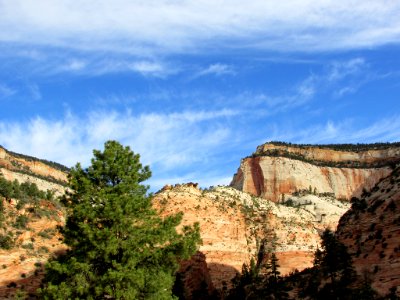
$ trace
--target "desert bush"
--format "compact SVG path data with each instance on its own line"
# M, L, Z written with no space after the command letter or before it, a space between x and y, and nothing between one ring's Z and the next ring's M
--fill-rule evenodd
M8 250L13 248L14 246L14 241L11 233L6 233L8 234L0 234L0 248L3 249Z
M13 223L13 227L14 227L18 229L26 229L29 218L25 215L19 215L16 219L14 225Z

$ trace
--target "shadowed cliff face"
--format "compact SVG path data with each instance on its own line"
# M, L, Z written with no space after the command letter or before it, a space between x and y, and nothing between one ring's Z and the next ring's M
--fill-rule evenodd
M253 156L243 159L237 173L233 178L231 186L248 193L276 202L280 200L283 195L288 195L300 190L314 189L319 193L332 193L338 198L349 199L353 196L360 196L363 189L370 189L381 179L390 174L392 165L400 160L400 147L386 149L354 152L333 150L314 147L279 146L272 144L266 144L258 147Z
M352 209L347 212L340 220L338 227L337 233L339 240L347 246L352 257L355 268L360 275L366 273L372 281L372 286L383 295L388 293L390 288L400 286L400 167L397 167L390 176L383 179L370 191L366 192L358 199L353 199ZM400 297L400 289L397 292Z

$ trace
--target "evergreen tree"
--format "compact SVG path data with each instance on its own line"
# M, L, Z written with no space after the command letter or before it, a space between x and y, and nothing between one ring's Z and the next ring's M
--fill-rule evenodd
M275 254L276 253L272 253L271 256L269 264L270 271L269 271L268 275L272 277L275 282L277 281L280 274L279 270L277 269L281 266L278 263L278 259Z
M350 283L354 281L355 277L355 272L352 265L351 257L348 253L346 248L343 244L339 242L334 233L327 228L322 235L322 243L321 241L322 250L318 249L315 254L314 267L322 273L323 277L328 277L330 282L324 285L318 293L320 298L327 298L331 297L341 299L348 299L350 292L349 287Z
M65 243L69 248L66 254L49 263L46 268L47 272L44 281L45 287L38 292L45 299L171 299L175 273L180 259L187 258L195 252L200 241L199 229L197 223L193 227L183 226L181 235L177 233L175 228L180 224L182 217L181 213L161 219L151 205L151 199L147 192L148 186L140 184L151 176L148 166L143 167L139 161L139 155L132 152L129 147L124 147L116 141L107 141L103 152L96 150L90 166L84 169L78 163L69 173L69 186L72 192L68 193L64 200L68 213L66 225L62 231Z
M4 178L0 172L0 196L4 197L9 200L12 196L13 192L12 186L9 181Z
M237 273L235 277L232 280L233 287L230 291L227 299L245 299L247 296L247 291L249 287L254 285L254 284L258 283L259 279L259 269L256 262L252 257L249 264L244 263L242 266L242 270L241 274Z
M322 257L321 266L324 273L326 275L331 279L331 283L335 284L336 280L350 282L354 275L354 271L352 265L352 261L350 256L347 251L346 247L338 241L334 233L327 228L322 235L322 241L321 245L323 249L322 253Z

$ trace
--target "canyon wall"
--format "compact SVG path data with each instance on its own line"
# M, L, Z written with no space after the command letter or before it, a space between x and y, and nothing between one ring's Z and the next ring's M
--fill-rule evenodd
M368 150L355 152L335 150L315 147L284 146L267 143L258 147L256 152L250 157L242 159L240 166L230 185L240 190L278 203L286 196L301 190L310 190L317 193L333 193L336 198L349 199L354 196L360 196L364 189L369 190L382 178L389 175L393 165L400 160L400 147L377 150Z

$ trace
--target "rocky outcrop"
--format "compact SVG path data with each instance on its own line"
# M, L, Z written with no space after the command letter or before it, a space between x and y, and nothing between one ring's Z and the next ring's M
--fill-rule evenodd
M352 257L354 265L357 271L362 277L367 276L372 282L372 286L383 295L388 294L391 288L397 288L397 295L400 296L400 245L399 241L400 233L400 167L397 167L392 174L381 181L370 191L366 192L359 198L353 198L352 208L341 218L337 231L337 235L340 241L346 245Z
M258 147L256 152L252 156L243 159L239 168L232 181L231 186L247 193L277 202L286 196L301 190L311 190L317 193L333 193L336 198L349 199L354 196L360 196L364 189L371 189L380 179L389 175L393 165L400 160L400 147L395 146L377 150L349 151L342 151L333 149L308 146L299 146L293 145L289 146L272 144L267 143Z
M265 258L273 251L278 255L281 274L287 274L295 269L301 270L312 265L313 254L319 245L320 241L319 233L326 227L336 228L338 220L349 207L349 205L330 198L322 198L312 195L301 197L291 197L291 203L296 207L289 207L271 202L228 187L218 187L211 190L200 190L194 185L178 185L174 187L168 186L155 195L153 199L153 205L164 215L184 212L182 225L188 225L198 221L203 242L199 250L204 255L213 285L220 290L225 283L229 288L231 279L242 269L243 263L248 263L252 257L256 257L262 243L264 244Z
M176 275L176 279L175 284L173 288L174 294L180 298L187 299L187 300L194 299L209 299L216 294L216 290L212 282L207 265L204 253L198 252L190 258L192 259L181 261L180 263L180 267Z

